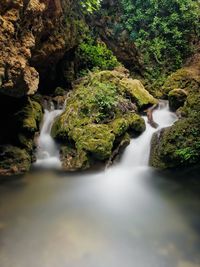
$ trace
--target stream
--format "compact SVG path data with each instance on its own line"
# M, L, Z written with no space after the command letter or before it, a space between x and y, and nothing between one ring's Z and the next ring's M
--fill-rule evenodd
M27 174L19 180L14 179L0 185L0 266L5 267L200 267L200 183L198 179L199 175L197 171L180 174L156 171L148 166L151 136L156 130L150 126L145 118L147 129L140 137L133 139L125 151L120 162L116 165L104 171L88 172L72 174L63 174L48 169L53 165L54 169L60 167L58 148L50 136L50 129L53 121L62 111L51 109L50 111L46 110L43 125L38 143L36 168L44 166L43 170ZM176 116L168 110L166 102L161 102L160 106L154 113L154 119L159 125L160 129L170 125L176 120ZM186 180L190 175L190 181Z

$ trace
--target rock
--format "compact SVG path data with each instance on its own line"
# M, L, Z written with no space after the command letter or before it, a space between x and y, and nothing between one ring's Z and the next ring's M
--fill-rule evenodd
M0 159L1 157L0 166L0 175L5 176L12 175L16 175L22 174L26 172L30 169L31 163L31 158L29 154L27 153L25 149L21 149L17 147L9 145L4 145L6 146L0 146Z
M141 81L133 79L127 78L123 78L125 79L122 79L120 84L124 89L127 94L134 100L135 100L139 108L142 109L150 105L153 105L158 103L158 101L146 90L141 82Z
M175 111L182 106L183 106L188 94L185 90L181 89L174 89L170 91L168 95L169 102L169 106L172 111Z
M60 142L62 147L61 151L63 166L64 169L72 170L90 167L98 162L106 162L111 156L114 150L119 146L123 136L127 133L134 135L141 134L145 129L145 125L144 121L137 113L137 108L141 108L140 102L132 98L127 98L127 88L122 81L126 78L126 85L130 83L132 86L132 79L128 77L128 72L123 69L119 69L111 71L97 71L82 79L77 82L73 90L69 95L67 99L66 108L63 114L57 118L53 125L51 135ZM157 101L142 87L140 94L140 99L145 99L145 105L149 105ZM146 97L148 95L149 103ZM121 145L121 149L125 146Z
M35 134L39 131L39 127L42 117L42 107L38 102L34 101L29 98L21 99L11 98L6 96L1 96L0 101L0 121L3 121L2 126L0 138L0 145L2 153L0 163L1 174L5 173L7 175L20 174L28 170L30 167L32 159L34 147L34 138ZM17 158L14 157L19 157L19 163ZM14 171L11 170L13 167ZM5 114L5 109L7 111Z
M167 169L165 168L187 167L196 164L200 164L200 125L198 119L185 118L178 121L171 127L164 129L160 132L153 135L151 146L150 165L156 168Z
M76 17L73 11L78 2L63 1L59 0L31 0L27 1L23 0L16 0L14 1L1 1L0 6L0 44L1 48L0 57L0 93L15 97L21 97L34 94L38 88L40 77L40 83L46 83L46 87L55 77L56 64L61 60L65 53L75 47L78 41L78 32L77 28Z
M170 93L169 92L175 89L182 89L189 93L198 90L200 86L200 61L196 60L199 59L200 55L196 54L194 58L190 59L190 63L189 65L189 61L187 65L173 73L168 77L163 86L162 90L164 95L166 96Z
M89 168L90 166L90 164L87 153L84 151L83 150L79 151L76 149L71 148L67 146L62 146L61 149L60 153L61 155L62 167L64 171L70 171L85 170Z

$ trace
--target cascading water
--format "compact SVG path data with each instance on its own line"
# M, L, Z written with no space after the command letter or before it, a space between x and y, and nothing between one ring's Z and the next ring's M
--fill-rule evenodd
M158 109L156 109L153 113L154 121L158 124L158 128L156 129L151 126L147 121L147 117L143 117L145 121L146 125L146 129L144 133L136 139L132 139L130 144L126 150L121 163L121 166L127 167L147 166L148 164L149 157L150 151L150 145L152 134L160 130L173 124L177 119L176 115L169 110L168 102L166 101L160 101Z
M60 115L63 111L63 109L55 109L54 105L51 101L49 109L47 107L45 110L44 115L43 122L39 138L38 139L38 145L36 155L36 161L35 166L45 168L60 168L61 164L59 156L59 149L53 138L51 136L51 131L52 125L56 117Z
M136 180L146 176L148 171L150 169L148 165L149 161L150 149L151 138L154 133L164 128L172 125L177 119L176 115L169 110L169 106L167 101L160 101L158 108L153 112L153 116L154 120L158 125L157 129L152 127L147 121L147 117L145 116L143 117L145 121L146 125L146 129L143 134L136 138L132 139L130 145L126 149L121 161L118 165L112 167L106 171L104 176L108 183L118 183L121 187L121 182L124 183L123 179L126 177L126 179L130 179L134 178L135 183L136 185Z

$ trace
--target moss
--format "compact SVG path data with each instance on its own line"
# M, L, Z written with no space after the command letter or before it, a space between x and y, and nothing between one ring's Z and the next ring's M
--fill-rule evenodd
M70 171L81 170L85 170L89 168L90 166L89 158L88 157L86 152L82 150L78 151L77 149L72 148L68 146L62 146L61 149L61 154L62 168L65 170Z
M28 137L22 133L19 133L18 136L19 143L20 147L26 149L29 153L30 151L30 154L33 149L33 143L34 143L32 138Z
M115 138L114 134L112 134L110 129L109 126L101 124L102 125L94 124L89 124L81 128L75 128L71 133L71 137L76 143L76 148L79 150L83 150L88 152L97 159L102 160L108 159L112 152L113 144Z
M145 131L146 127L144 119L139 116L139 115L135 113L131 113L127 116L128 124L129 122L129 127L130 131L134 132L132 133L140 134Z
M196 70L191 68L182 68L177 71L169 76L165 82L162 89L165 96L167 96L170 91L174 89L183 89L187 91L188 92L196 91L200 86L200 80L197 74L196 75Z
M129 123L127 119L123 118L118 118L114 120L110 125L111 128L113 132L117 137L122 135L126 132L129 127Z
M120 85L124 91L125 92L134 100L135 100L137 104L140 109L150 105L157 104L158 102L144 87L142 83L138 80L128 79L130 78L125 78L120 81Z
M186 166L198 163L200 159L200 126L199 121L192 118L185 118L176 122L173 126L166 129L162 130L160 134L155 134L152 141L152 148L150 160L151 165L157 168L170 168L182 166Z
M169 102L169 106L172 111L175 111L182 106L183 106L185 101L187 97L187 92L185 90L181 89L175 89L171 91L170 91L168 95Z
M31 158L29 154L27 153L25 149L21 149L17 147L9 145L5 146L0 146L0 155L1 159L0 164L0 174L3 175L21 174L25 172L29 171L31 164Z
M30 133L35 133L39 128L39 124L42 118L42 109L41 105L37 102L35 101L31 101L29 98L28 100L22 108L16 115L16 119L22 131Z

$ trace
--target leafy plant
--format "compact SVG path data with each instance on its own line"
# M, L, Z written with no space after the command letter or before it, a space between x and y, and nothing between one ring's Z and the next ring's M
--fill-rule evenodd
M200 142L197 142L193 144L194 145L190 147L186 147L181 149L176 150L175 154L180 158L181 163L195 163L200 156Z
M148 0L144 1L140 0L119 0L122 8L122 18L121 23L125 29L129 32L130 37L134 42L140 51L143 57L144 63L150 75L154 78L156 78L160 76L161 71L170 72L180 67L186 57L192 53L194 47L192 44L198 41L200 34L200 2L197 0Z
M77 56L78 60L80 63L79 70L80 68L80 74L85 74L86 72L84 71L88 70L92 70L96 68L98 68L102 70L111 70L116 66L119 64L116 57L113 55L112 51L108 49L104 42L96 42L92 37L88 36L87 37L79 46L77 50Z

